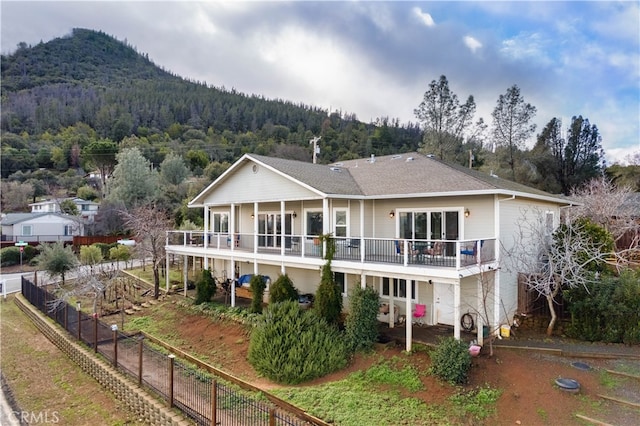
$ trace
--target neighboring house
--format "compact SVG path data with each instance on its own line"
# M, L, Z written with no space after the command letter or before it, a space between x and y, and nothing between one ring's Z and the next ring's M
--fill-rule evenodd
M67 215L59 213L47 212L41 213L8 213L2 216L0 223L1 229L1 237L2 241L12 241L37 242L42 243L46 242L67 241L72 241L74 236L80 236L84 235L84 224L83 220L75 216Z
M53 212L61 213L60 203L68 199L72 200L78 209L80 216L89 223L93 223L95 216L98 212L99 204L95 202L77 198L72 198L54 199L28 204L31 208L32 213Z
M237 277L244 274L261 274L276 279L279 274L287 273L300 293L314 293L318 286L325 248L317 237L322 234L332 234L336 243L336 251L331 265L335 280L342 289L345 311L349 309L349 294L352 289L366 284L379 292L381 301L392 311L385 317L396 318L396 308L409 325L417 304L427 306L422 321L428 325L442 324L454 326L454 337L460 338L462 315L472 313L478 330L478 339L482 342L482 318L476 313L487 311L492 332L504 324L510 324L517 307L517 272L503 267L505 253L518 248L513 246L517 220L524 214L532 217L534 209L541 213L549 230L558 225L561 207L570 205L571 201L490 175L440 161L415 152L408 154L366 158L325 165L246 154L190 202L188 206L204 208L204 231L169 231L167 254L197 257L217 276ZM412 327L407 327L407 350L411 347ZM483 304L483 288L491 292Z

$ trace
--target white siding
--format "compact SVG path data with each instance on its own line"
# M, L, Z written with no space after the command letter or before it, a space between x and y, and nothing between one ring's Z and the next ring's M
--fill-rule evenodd
M255 164L250 163L245 165L235 172L231 178L221 182L218 187L203 200L204 204L221 205L235 203L246 203L300 199L307 199L318 198L317 194L301 186L295 182L270 171L266 168L258 165L255 174L252 168Z

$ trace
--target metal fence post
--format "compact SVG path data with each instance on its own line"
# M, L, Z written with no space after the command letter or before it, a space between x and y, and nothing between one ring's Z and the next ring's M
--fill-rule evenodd
M68 303L65 303L64 308L64 329L68 331Z
M175 355L171 353L168 357L169 379L168 400L168 404L169 408L173 408L174 396L174 391L173 393L174 387L174 367Z
M143 339L142 336L139 340L138 355L138 384L142 386L143 368Z
M211 420L211 426L216 426L217 424L217 380L213 379L211 385Z
M113 364L117 369L118 364L117 360L118 356L118 328L117 324L112 324L111 329L113 334L113 338L114 354Z
M81 302L79 301L78 300L76 305L77 313L77 321L78 331L77 336L79 343L81 340Z
M98 351L98 320L97 313L95 313L93 314L94 324L94 353L97 353Z

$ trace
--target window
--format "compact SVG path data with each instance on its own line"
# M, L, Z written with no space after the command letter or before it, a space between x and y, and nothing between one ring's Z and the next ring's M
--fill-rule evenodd
M347 292L345 274L340 272L334 272L334 280L336 284L341 291L342 295L345 296Z
M306 211L306 234L312 236L318 236L322 234L323 230L323 215L321 211Z
M73 226L71 225L65 225L64 228L64 236L72 236L73 234Z
M554 227L554 213L550 211L547 211L545 215L545 229L547 233L549 235L553 233Z
M393 278L393 290L394 298L402 299L407 297L407 281L403 279L397 279ZM386 297L390 297L390 286L391 278L384 277L382 283L381 295ZM415 281L411 280L411 299L414 300L416 299L415 290Z
M211 231L217 233L229 233L229 213L212 213L213 222L212 224Z
M334 213L335 217L334 218L334 237L345 237L348 235L347 210L335 210Z
M22 225L21 234L23 236L32 236L33 234L32 225Z

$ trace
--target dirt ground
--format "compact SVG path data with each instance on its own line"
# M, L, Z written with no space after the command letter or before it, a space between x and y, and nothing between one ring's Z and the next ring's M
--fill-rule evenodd
M493 357L483 356L473 359L470 381L465 390L487 385L503 391L497 405L497 415L485 422L494 425L555 425L588 424L575 416L578 414L619 426L640 425L640 409L604 400L597 395L603 394L640 403L640 379L618 379L604 372L607 368L640 374L640 361L565 358L529 350L496 349ZM265 390L279 387L279 385L257 375L247 360L250 334L244 327L231 321L215 322L209 318L194 314L189 314L172 303L164 303L164 309L180 309L179 320L172 334L179 337L182 342L181 349L205 356L209 363ZM374 355L357 355L347 368L303 385L308 386L341 379L354 371L367 368L381 355L387 357L402 356L402 347L380 346ZM422 378L426 390L411 395L430 403L442 402L458 390L425 373ZM560 390L555 384L555 380L562 377L577 380L581 386L579 394ZM427 371L430 361L428 354L422 351L411 354L408 358L420 371ZM588 364L591 368L586 372L571 365L577 361ZM135 315L146 315L144 311Z

